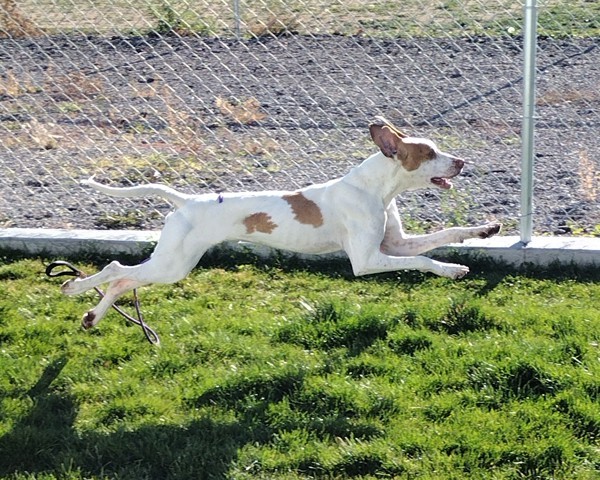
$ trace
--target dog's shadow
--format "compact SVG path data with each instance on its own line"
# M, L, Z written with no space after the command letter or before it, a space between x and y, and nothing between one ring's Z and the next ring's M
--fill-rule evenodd
M188 401L192 408L214 407L223 412L222 416L206 416L180 425L147 425L134 430L112 429L110 433L86 432L75 424L79 408L74 398L62 388L53 384L67 363L66 357L60 357L47 367L34 387L24 394L23 400L30 400L32 405L27 414L0 438L0 479L26 472L34 478L52 474L58 478L74 474L83 478L218 479L227 478L237 461L240 450L249 445L264 445L271 442L277 432L269 420L270 408L287 396L295 396L304 387L304 373L291 372L276 378L258 378L240 385L215 387ZM318 435L336 431L339 435L366 438L377 434L377 429L371 425L351 422L342 414L327 419L326 432L320 431L325 427L317 422L312 427ZM249 407L248 398L258 399ZM314 407L306 405L307 411Z
M261 442L270 434L242 417L236 421L222 421L205 418L181 426L145 426L133 431L116 431L105 435L96 433L83 433L74 425L79 408L72 396L51 385L67 363L66 357L61 357L48 366L34 387L23 395L30 398L32 405L27 414L14 425L11 430L0 438L0 477L4 478L25 472L35 477L51 474L58 477L74 472L83 477L138 478L224 478L236 458L239 448L249 443Z
M252 249L235 251L219 247L205 254L197 268L210 268L214 267L236 271L240 265L249 264L267 271L276 269L285 273L294 273L299 271L316 273L334 278L339 278L349 281L385 283L392 283L409 291L412 286L426 283L437 276L430 273L413 270L384 272L358 277L353 274L352 266L348 258L342 255L327 257L322 257L318 255L305 256L276 251L267 256L261 256L254 253ZM471 271L464 279L478 279L477 286L469 285L472 294L476 296L484 296L495 289L507 276L517 273L524 275L536 277L547 277L547 269L530 267L521 269L486 258L471 258L457 254L434 257L434 259L445 262L463 264L469 266ZM565 276L573 274L570 270Z

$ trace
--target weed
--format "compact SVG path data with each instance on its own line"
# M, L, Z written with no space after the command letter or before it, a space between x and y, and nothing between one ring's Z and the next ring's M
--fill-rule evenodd
M293 35L298 33L299 23L296 17L281 13L279 14L271 13L265 21L255 18L253 22L249 25L248 30L249 34L254 38L269 37L279 37Z
M105 88L105 81L100 77L96 77L87 74L81 71L76 71L65 74L55 74L52 68L48 68L46 73L45 84L43 90L51 95L56 101L65 102L74 102L77 100L89 100L97 97L101 95Z
M600 93L594 90L580 90L569 88L562 90L549 90L538 96L536 104L540 106L547 106L558 105L566 103L588 103L596 101L600 98Z
M83 108L79 103L71 101L65 101L57 104L57 107L61 113L78 113L82 112Z
M164 85L156 90L160 92L160 97L163 103L165 111L164 117L166 121L167 129L169 136L170 144L181 153L195 155L206 148L206 142L201 133L203 125L202 120L183 105L181 105L179 98L173 95L173 91L168 85Z
M59 141L62 137L61 135L52 134L53 124L43 124L33 118L28 124L23 125L24 136L20 136L16 139L21 143L26 144L33 144L39 148L49 150L57 148Z
M144 81L131 82L129 86L132 92L134 98L140 98L146 100L157 98L163 88L163 79L159 77L157 78L152 77Z
M175 8L167 1L163 1L160 6L153 11L154 15L158 18L158 22L156 32L160 34L168 34L173 33L182 27L182 20Z
M440 204L441 210L448 226L456 226L463 225L469 221L467 217L472 208L470 202L471 196L468 192L455 189L453 189L446 195L441 196L441 202Z
M484 314L479 307L470 300L465 297L452 298L448 310L439 320L429 321L427 326L436 331L443 331L451 335L480 331L484 331L496 328L499 328L499 324L493 319Z
M103 213L97 217L94 223L97 228L110 230L119 229L140 229L144 227L146 219L144 214L137 210L132 210L122 214L116 213Z
M180 36L197 35L209 35L214 32L214 28L209 25L206 21L199 21L199 12L190 9L189 3L172 0L164 0L156 7L151 7L150 12L152 16L156 19L157 24L153 32L159 35L176 35Z

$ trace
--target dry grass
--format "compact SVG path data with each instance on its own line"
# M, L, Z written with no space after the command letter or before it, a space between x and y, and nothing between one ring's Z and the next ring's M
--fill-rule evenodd
M586 150L581 150L579 153L579 168L580 186L583 197L586 201L594 202L598 197L598 184L600 173L596 168L593 161L590 159Z
M0 95L4 95L12 97L16 97L23 93L23 89L20 83L12 72L8 72L5 78L0 78Z
M27 136L33 144L42 149L49 150L54 149L58 147L58 143L62 136L54 134L52 131L53 124L45 125L39 122L35 119L31 119L33 120L24 126L24 130Z
M201 127L201 120L182 105L180 100L173 90L161 77L157 77L151 83L141 84L131 84L130 86L135 97L148 101L159 100L162 104L159 115L166 122L166 128L169 138L169 145L180 153L196 154L205 148L205 143L198 132Z
M566 103L587 102L598 100L600 99L600 92L596 89L588 89L580 90L571 88L567 88L563 90L549 90L539 96L536 102L538 106L548 106Z
M158 97L161 87L163 83L162 78L158 78L149 83L144 83L134 82L130 83L130 87L133 93L134 98L139 98L145 100L150 100Z
M56 134L57 128L55 124L43 124L34 118L31 121L20 125L18 129L11 132L6 138L2 138L2 144L8 148L21 148L51 150L58 148L60 139L64 136Z
M336 33L341 34L363 34L369 36L410 36L461 35L465 32L498 35L514 34L520 31L522 12L522 2L495 0L488 2L473 0L426 2L419 0L396 2L392 0L336 0L327 2L323 0L262 0L258 2L241 2L242 32L244 36L278 35L296 31L300 34ZM19 10L38 27L46 32L71 31L93 32L101 34L132 31L140 33L155 31L165 34L190 35L232 36L235 21L231 1L147 0L139 6L130 0L112 0L108 2L91 2L18 0ZM540 14L540 29L547 35L566 36L570 35L597 36L597 3L589 0L544 0ZM17 0L0 0L14 8Z
M20 79L12 72L10 71L6 73L5 77L0 77L0 95L7 96L15 98L28 93L37 93L40 89L33 84L29 78Z
M253 157L256 161L256 157L262 157L265 165L271 164L268 160L270 156L281 148L279 144L276 140L265 135L264 132L246 132L234 131L224 126L217 129L217 136L223 144L227 145L227 150L233 155L238 162L244 163L241 159L248 157ZM209 149L215 151L213 153L218 155L218 150L214 149L214 146ZM259 160L257 164L262 164Z
M266 21L256 18L247 25L248 32L251 36L256 38L273 36L278 37L289 35L297 34L301 26L301 25L297 17L281 14L276 14L274 13L269 15Z
M32 37L42 35L42 30L37 27L35 23L22 13L17 6L16 0L0 0L0 38L17 38Z
M51 95L55 100L60 101L87 100L94 98L102 94L106 87L105 82L102 78L89 76L80 71L76 71L65 74L54 75L51 69L48 69L44 90Z
M182 101L176 96L171 88L166 84L156 90L163 102L165 110L165 114L164 118L167 124L167 130L169 134L170 144L177 152L185 154L196 155L205 148L205 142L200 133L202 126L202 121L198 116L193 114L184 106L178 104Z
M248 125L257 123L264 119L268 116L261 110L261 106L258 100L252 97L244 100L235 100L231 101L218 96L215 103L221 114L242 125Z

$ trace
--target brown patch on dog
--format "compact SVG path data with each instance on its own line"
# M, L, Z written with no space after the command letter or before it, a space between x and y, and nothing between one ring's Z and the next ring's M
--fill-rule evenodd
M290 206L294 214L294 219L303 224L312 225L315 229L323 225L323 218L321 210L316 203L308 199L300 192L286 195L282 197Z
M406 136L390 123L382 125L374 124L370 125L370 132L373 140L386 157L399 159L406 171L412 171L418 169L421 164L436 157L436 153L429 145L422 143L408 143L403 140Z
M403 167L408 171L412 171L418 169L421 165L423 163L427 161L432 160L436 157L436 153L429 145L421 143L407 143L401 142L402 144L398 149L398 157L402 163Z
M500 224L494 224L489 227L489 229L479 234L479 238L486 239L499 233L501 229L502 225Z
M249 234L253 233L258 232L269 234L275 229L278 225L272 222L271 216L264 212L260 212L247 216L243 221L246 228L246 232Z

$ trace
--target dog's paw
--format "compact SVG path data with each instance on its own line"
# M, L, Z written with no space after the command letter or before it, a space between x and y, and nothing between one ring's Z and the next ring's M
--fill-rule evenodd
M441 276L453 279L459 279L463 277L469 273L469 268L466 266L458 264L442 264L439 274Z
M491 223L481 227L481 230L478 236L482 239L485 239L495 235L499 233L501 229L502 225L501 223Z
M61 290L63 294L68 295L75 295L84 292L86 289L79 284L80 280L78 279L71 279L64 282L61 286Z
M93 310L90 310L83 315L82 320L82 328L86 330L87 330L95 326L97 322L96 317L96 315Z
M61 286L61 290L63 294L68 295L72 295L76 293L73 285L74 283L74 279L72 279L65 281Z

